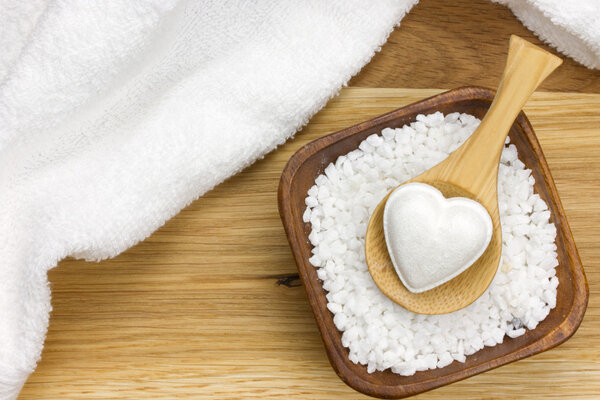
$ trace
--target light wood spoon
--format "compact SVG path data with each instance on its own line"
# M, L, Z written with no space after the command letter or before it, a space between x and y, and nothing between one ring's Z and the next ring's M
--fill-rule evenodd
M369 222L365 239L365 254L370 274L381 291L396 303L413 312L424 314L441 314L458 310L472 303L483 294L493 280L500 262L502 246L497 190L497 181L500 158L506 137L516 117L530 96L544 79L562 63L561 59L542 49L514 35L510 39L508 56L502 79L493 103L479 126L468 140L445 160L418 176L406 182L421 182L434 186L443 193L446 198L459 196L473 199L481 203L490 214L493 224L493 236L485 252L470 268L451 280L433 289L419 293L412 293L404 287L395 270L388 252L384 235L383 220L384 207L390 193L381 201L374 211Z

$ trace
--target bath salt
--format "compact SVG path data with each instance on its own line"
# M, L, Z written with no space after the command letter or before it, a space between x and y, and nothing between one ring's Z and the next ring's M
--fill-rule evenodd
M422 315L413 313L396 304L380 292L369 274L364 255L364 236L371 213L387 193L401 183L432 167L444 159L470 136L481 121L471 115L455 113L444 115L438 112L430 115L419 115L415 122L397 129L386 128L379 134L371 135L355 149L327 166L308 192L303 219L311 225L310 241L313 246L310 262L317 268L318 276L327 292L328 307L336 326L342 333L342 344L348 349L350 361L367 366L368 373L389 369L396 374L411 375L418 371L444 367L454 362L461 362L485 346L493 346L521 335L537 326L555 306L558 281L555 268L558 264L555 243L556 229L549 221L550 213L546 204L534 191L534 179L519 159L516 147L508 142L502 153L498 177L498 195L503 244L501 265L490 287L478 300L462 310L442 315Z
M464 197L455 197L448 199L436 188L425 183L411 182L396 188L391 194L385 204L383 219L385 239L390 257L397 273L405 287L411 292L418 293L434 288L452 279L467 269L483 254L491 240L493 229L491 217L485 208L478 202Z

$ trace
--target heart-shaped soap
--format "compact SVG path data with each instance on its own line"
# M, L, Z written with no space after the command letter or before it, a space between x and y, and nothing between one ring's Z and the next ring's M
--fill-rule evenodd
M441 192L432 186L421 183L408 183L397 188L391 193L385 205L383 219L385 239L390 256L396 271L404 285L411 292L418 293L431 289L444 283L457 276L473 264L484 252L491 240L493 229L491 217L485 208L476 201L462 197L445 198Z

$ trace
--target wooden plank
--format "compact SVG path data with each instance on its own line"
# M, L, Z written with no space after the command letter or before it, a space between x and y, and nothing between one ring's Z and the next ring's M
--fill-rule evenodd
M487 0L420 0L390 36L380 53L350 82L350 86L409 88L442 87L452 88L467 85L477 85L496 88L505 62L510 34L516 34L559 55L555 50L544 44L516 18L508 8ZM571 59L561 55L565 63L541 85L541 90L552 91L591 92L600 93L600 71L587 69Z
M439 92L434 90L349 88L322 110L296 138L189 206L144 242L113 259L98 263L67 260L50 272L54 310L42 360L22 391L21 399L176 398L247 398L326 399L363 397L341 383L329 365L303 289L294 278L296 270L277 212L276 190L281 169L291 154L308 141ZM600 391L600 268L600 216L598 212L600 157L600 94L536 93L525 109L539 137L563 201L590 284L590 303L584 322L574 337L556 349L419 396L423 399L452 398L474 399L510 397L537 399L542 397L595 398Z

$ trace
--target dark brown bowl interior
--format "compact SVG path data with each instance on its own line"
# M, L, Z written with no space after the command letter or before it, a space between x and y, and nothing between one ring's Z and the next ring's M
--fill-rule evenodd
M547 164L532 128L525 114L521 112L513 125L509 134L511 142L518 148L519 157L531 171L535 179L535 190L549 206L552 222L558 227L556 240L559 264L557 271L559 282L556 307L537 328L516 339L505 338L503 343L494 347L487 347L468 357L465 363L454 362L445 368L419 372L409 378L394 374L389 370L368 374L365 366L353 364L348 358L348 350L342 346L340 333L333 324L333 317L326 307L326 294L313 266L308 262L312 247L308 239L310 225L302 222L306 194L316 178L330 162L354 149L369 135L380 132L385 127L400 127L416 120L417 115L440 111L444 113L462 112L471 114L481 119L488 110L494 95L493 91L477 87L466 87L450 91L407 106L349 128L320 138L304 146L293 155L284 169L279 186L279 209L285 230L332 366L343 381L356 390L372 396L384 398L401 398L436 388L549 349L565 341L575 332L581 322L587 305L588 289L583 269L559 198Z

